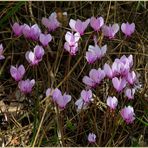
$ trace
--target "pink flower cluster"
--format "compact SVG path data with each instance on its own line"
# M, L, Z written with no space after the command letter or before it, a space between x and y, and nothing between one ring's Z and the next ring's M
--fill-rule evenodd
M10 71L10 73L14 80L18 82L18 86L21 92L25 94L31 93L32 89L35 84L35 80L34 79L30 80L29 79L25 80L22 80L22 78L23 78L26 71L25 70L25 69L23 65L19 65L21 66L18 66L14 67L16 66L11 66Z
M52 39L52 36L49 34L51 33L47 34L42 33L40 28L39 28L38 24L35 24L31 26L27 24L20 25L20 24L16 22L16 23L13 24L12 28L15 35L18 36L24 35L25 38L30 39L34 41L39 41L42 45L46 47ZM49 31L53 31L59 27L60 27L60 24L57 19L57 15L54 11L49 17L50 18L42 18L42 24L47 28L48 28Z
M99 17L95 18L96 17L91 17L91 18L84 21L78 20L80 19L74 20L75 19L70 19L69 25L72 31L72 33L68 32L66 33L65 38L66 41L64 45L64 49L70 53L72 55L76 55L76 53L78 50L78 42L80 38L80 36L83 36L85 31L89 25L89 23L92 29L93 27L94 31L98 31L97 32L101 30L104 36L110 38L108 39L113 39L120 28L118 24L116 23L112 25L110 23L108 27L106 24L105 26L103 17ZM89 63L93 63L97 58L100 59L105 54L106 50L101 50L95 42L95 47L90 45L87 53L86 54L86 58ZM135 25L134 23L130 24L128 22L126 23L122 23L121 26L121 30L125 35L126 36L131 36L131 35L135 30ZM73 32L76 32L74 35Z
M62 92L57 88L53 90L54 89L48 88L46 91L46 97L50 96L52 99L52 101L56 103L60 109L64 109L66 106L71 100L71 96L65 93L62 95Z
M114 89L118 92L116 93L120 93L124 92L125 95L129 100L134 99L134 94L137 89L138 82L136 74L132 69L133 63L133 56L131 55L130 54L127 58L124 54L121 58L116 58L114 62L113 62L111 66L109 64L105 63L102 70L100 67L97 71L97 69L91 69L89 73L89 76L84 76L82 80L85 85L89 88L94 88L100 84L103 79L108 78L112 82ZM81 96L79 100L77 100L75 104L78 106L77 110L86 109L86 108L91 100L92 98L92 92L91 90L87 91L82 90L84 91L81 92ZM130 106L123 108L120 113L121 113L121 115L126 122L128 124L133 122L135 118L135 114L133 108ZM118 100L114 95L113 97L109 96L108 95L107 101L107 105L111 110L115 110L118 104Z
M17 22L13 24L12 29L15 35L15 36L19 36L23 35L24 37L33 41L40 41L38 42L42 44L40 45L36 45L33 52L31 51L27 51L25 55L26 60L28 61L31 66L38 65L39 62L42 61L43 55L44 57L45 52L42 46L46 47L52 39L52 36L49 34L45 34L41 32L41 30L37 24L35 24L31 26L26 24L21 25ZM35 84L35 80L34 79L30 80L29 79L25 80L22 80L26 71L23 65L19 65L21 66L11 66L10 71L11 76L18 82L18 86L22 93L23 92L25 94L31 93L32 89ZM47 18L43 18L42 20L42 24L46 27L47 27L49 31L53 31L60 26L60 24L57 19L57 15L55 12L51 14L47 20ZM4 59L3 52L3 47L1 43L0 48L0 59ZM65 99L67 96L68 95L64 95Z
M82 80L87 87L81 91L80 97L75 103L78 112L82 109L86 109L93 100L93 96L92 89L93 89L100 85L103 80L107 79L111 81L112 85L117 93L122 93L130 100L134 99L134 95L137 89L137 82L138 84L136 73L132 70L133 64L133 56L131 55L127 57L124 55L120 58L116 58L111 65L106 63L104 65L102 70L101 68L95 69L96 68L91 69L88 76L84 76ZM47 18L43 17L41 21L44 27L48 29L48 33L43 33L38 25L38 24L31 25L25 24L21 25L17 22L13 24L12 28L15 36L19 36L23 35L25 38L35 42L37 44L32 51L26 51L25 57L31 67L32 66L38 65L42 60L45 53L44 47L45 49L52 40L51 33L59 27L61 26L60 22L58 21L56 12L54 12ZM120 28L119 24L104 24L104 18L100 16L101 17L92 17L85 20L85 21L70 19L69 24L71 31L67 31L65 35L65 39L64 48L70 55L75 56L79 50L80 39L84 36L85 32L90 24L91 27L98 36L99 30L106 38L113 39L116 35ZM23 65L18 66L11 66L10 73L13 79L18 82L18 87L25 95L31 92L35 83L35 79L29 80L22 80L26 72L26 71ZM88 63L91 64L95 63L97 60L101 60L105 55L107 51L107 44L102 45L98 44L97 38L94 34L94 45L89 45L88 50L85 54L85 57ZM58 88L54 89L47 88L46 93L46 97L50 96L53 102L57 104L60 109L64 109L71 100L71 96L65 93L63 94ZM128 124L133 122L135 118L134 108L130 106L126 107L121 109L120 113L122 117L126 122ZM121 30L125 35L126 37L130 37L134 33L135 29L135 24L133 23L129 24L129 23L121 23ZM111 110L115 110L118 105L118 99L114 96L108 96L106 101L107 105ZM96 138L96 134L90 133L87 140L91 143L95 142ZM3 47L1 43L0 48L0 60L4 59L3 52Z

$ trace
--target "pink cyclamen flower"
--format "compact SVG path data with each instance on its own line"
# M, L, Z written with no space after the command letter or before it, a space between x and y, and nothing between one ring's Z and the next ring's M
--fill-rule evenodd
M137 79L136 74L133 70L132 72L130 72L128 73L126 78L128 83L131 85L135 85L133 84L135 83Z
M49 87L46 91L46 97L51 96L52 96L52 91L54 91L50 88Z
M25 55L26 58L28 62L32 65L36 65L41 61L44 54L45 53L43 48L41 47L43 46L36 45L34 49L34 52L30 51L27 51Z
M38 40L39 37L41 33L41 31L38 25L36 24L35 24L32 26L30 26L26 24L24 24L23 28L22 32L23 30L23 34L26 38L34 40Z
M128 124L133 123L133 122L135 119L135 115L133 107L129 106L128 107L124 107L121 111L122 112L120 112L122 117L126 122Z
M0 44L0 60L6 59L5 58L5 56L3 54L4 50L3 52L3 46L4 45Z
M24 25L19 25L19 23L15 22L12 27L12 29L15 35L18 36L22 35L23 31L23 29Z
M21 92L23 92L25 94L31 93L32 89L35 84L35 80L34 79L30 80L28 79L26 80L22 81L24 80L19 81L18 86Z
M61 92L57 87L53 92L52 94L52 98L55 103L57 103L57 104L60 109L64 109L66 107L67 103L69 103L71 100L71 96L66 94L65 92L63 96Z
M47 18L43 17L42 20L42 24L47 28L48 28L49 31L53 31L59 27L60 26L60 22L57 20L57 16L56 12L54 12L48 17L50 18Z
M109 38L110 39L114 38L116 33L119 31L119 25L117 24L113 24L112 27L110 23L109 26L105 25L102 27L102 31L104 35L105 36Z
M64 95L57 99L56 102L58 105L60 109L64 109L66 107L67 103L69 103L71 100L71 96L66 94L65 92Z
M118 102L117 98L115 96L113 97L109 96L107 99L107 104L110 108L110 109L114 110L117 106Z
M87 21L82 21L78 19L76 20L70 19L69 25L71 28L73 30L80 33L81 36L82 34L83 36L84 32L88 26L90 22L90 19L85 20Z
M127 62L130 68L133 66L133 56L131 55L128 56L130 57L126 57L124 54L120 59L120 62L124 63L122 64L127 64Z
M67 32L65 36L65 39L66 41L64 45L64 49L70 53L72 55L76 55L76 53L78 50L78 42L80 38L80 34L78 33L72 34L74 33Z
M120 78L114 77L112 80L113 85L117 92L121 92L125 87L127 82L126 82L125 78L121 78L120 76Z
M107 45L105 45L101 47L99 47L96 43L95 46L89 45L88 50L88 52L86 52L86 58L87 62L91 64L92 63L94 63L97 59L101 59L105 54L107 50Z
M90 103L86 102L80 97L75 103L76 107L77 105L77 110L78 112L82 110L83 108L83 110L87 108L89 104Z
M39 41L41 42L43 46L47 46L50 41L51 43L52 37L50 34L43 34L41 33L39 37Z
M131 36L131 35L135 30L135 24L133 23L129 24L128 22L126 23L122 23L121 28L122 32L127 36Z
M94 87L98 84L100 84L100 82L104 79L105 75L105 73L103 69L102 71L99 67L98 71L97 69L91 69L91 71L89 73L89 78L88 76L84 76L82 80L84 84L85 84L90 87Z
M104 66L104 71L107 77L111 79L115 76L114 75L112 69L109 65L105 63Z
M91 90L85 91L87 90L82 90L81 93L81 97L84 101L85 102L89 103L91 101L92 97L92 91Z
M19 65L21 66L15 66L17 67L11 66L10 71L11 76L17 81L20 81L23 77L25 73L25 69L23 65Z
M115 59L115 60L112 65L112 67L113 75L116 76L120 75L121 76L126 76L129 72L130 68L129 63L127 60L126 63L124 63L119 59Z
M103 17L97 17L99 18L91 17L90 21L90 25L94 30L95 31L99 31L102 26L104 25L104 21Z
M88 141L91 143L95 143L96 141L96 135L93 133L89 133L88 137Z
M130 100L134 99L135 89L136 88L130 88L132 89L128 88L125 90L125 96L128 97L129 101Z

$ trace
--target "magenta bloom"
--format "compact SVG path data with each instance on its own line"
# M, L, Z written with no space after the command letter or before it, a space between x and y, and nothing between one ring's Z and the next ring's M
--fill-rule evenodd
M114 96L115 97L110 97L110 95L107 99L107 104L110 108L110 109L114 110L117 106L118 102L117 98Z
M121 92L125 87L127 82L126 82L125 78L121 78L120 76L120 78L114 77L112 80L113 85L117 92Z
M22 35L23 31L22 33L24 25L20 25L16 22L15 22L12 27L12 29L15 35L18 36Z
M105 74L104 70L102 70L99 68L98 70L94 69L90 69L92 70L89 72L89 78L88 76L84 76L82 81L84 81L82 82L88 86L93 87L94 87L98 84L100 84L100 82L104 79L105 75Z
M21 66L15 66L17 67L11 66L10 71L11 76L17 81L20 81L23 77L25 73L25 69L23 65L19 65Z
M61 92L57 87L53 92L52 94L52 98L55 103L57 103L57 104L60 109L64 109L66 107L67 103L69 103L71 100L71 96L66 94L65 92L63 96Z
M133 123L133 122L135 119L135 115L133 107L129 106L128 107L124 107L121 111L122 112L120 112L122 117L126 122L128 124Z
M46 97L51 96L52 96L52 91L54 91L50 88L49 87L46 91Z
M3 46L4 45L0 44L0 60L6 59L5 58L3 54Z
M34 52L30 51L27 51L25 55L26 58L28 62L32 65L36 65L41 61L44 54L44 48L43 50L42 46L36 45L34 49Z
M23 92L25 94L31 93L32 89L35 84L35 80L34 79L30 80L28 79L26 80L22 81L24 80L19 81L18 86L21 92Z
M116 33L119 31L119 25L117 24L113 24L112 27L109 23L109 26L105 25L102 27L102 31L104 35L105 36L109 38L110 39L114 38Z
M56 12L54 12L48 17L50 18L47 18L43 17L42 20L42 24L47 28L48 28L49 31L53 31L60 26L60 22L57 20L57 16Z
M105 54L107 50L107 45L105 45L101 47L99 47L96 43L95 46L89 45L88 50L88 52L86 52L86 58L87 62L91 64L92 63L94 63L97 59L101 59Z
M130 100L134 99L135 89L136 88L130 88L132 89L129 88L125 90L125 96L128 97L129 101Z
M69 103L71 100L71 96L66 94L65 92L64 95L57 99L56 102L58 105L60 109L64 109L66 107L67 103Z
M81 36L82 34L83 36L84 32L88 26L90 22L90 19L88 19L85 21L84 22L78 19L76 21L72 19L70 19L69 25L73 31L79 32Z
M34 40L38 40L39 37L41 33L41 31L38 25L36 24L35 24L32 26L30 26L26 24L24 24L23 28L22 32L23 30L23 34L26 38Z
M120 61L124 64L129 64L130 69L133 65L133 56L131 55L128 56L130 57L126 57L124 54L120 59Z
M65 36L65 39L66 41L64 45L65 50L67 51L72 55L76 55L76 53L78 50L78 42L80 38L80 34L78 33L72 34L74 33L67 32Z
M112 69L109 65L105 63L104 66L104 71L107 77L111 79L115 76L114 75Z
M126 23L122 23L121 28L122 32L127 36L131 36L132 32L133 34L135 30L135 24L134 23L130 24L128 22Z
M122 75L120 76L125 76L129 73L130 67L128 61L125 62L127 63L123 63L120 59L115 59L114 63L112 65L112 69L114 77L115 76Z
M128 73L126 79L127 77L127 81L130 85L134 85L134 83L135 83L137 79L136 74L133 70L132 72L130 72Z
M80 97L75 103L76 107L77 105L77 110L78 112L82 110L83 108L83 110L87 108L89 104L90 103L86 102Z
M88 137L88 141L91 143L95 143L96 141L96 135L92 133L89 133Z
M39 37L39 41L41 42L43 46L47 46L50 41L51 43L52 37L50 34L43 34L41 33Z
M103 17L97 17L99 18L91 17L90 21L90 25L94 30L95 31L99 31L102 26L104 25L104 21Z
M81 95L81 97L84 101L85 102L89 103L91 101L92 97L92 91L91 90L85 91L87 90L82 90Z

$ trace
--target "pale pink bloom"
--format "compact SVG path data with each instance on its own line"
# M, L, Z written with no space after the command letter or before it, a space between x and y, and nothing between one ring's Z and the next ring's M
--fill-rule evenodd
M107 104L110 108L110 109L114 110L117 106L118 102L117 98L115 96L113 97L109 96L107 99Z
M49 43L50 41L51 43L52 37L50 34L43 34L41 33L39 37L39 41L41 42L43 46L47 46Z
M12 29L15 35L18 36L22 35L23 31L22 33L24 25L20 25L16 22L15 22L12 27Z
M5 56L3 54L4 50L3 52L3 46L4 45L0 44L0 60L6 59L5 58Z
M81 36L82 34L83 36L85 29L86 31L86 29L90 22L90 19L85 20L87 21L82 21L78 19L76 20L70 19L69 25L73 31L79 32Z
M25 73L25 69L23 65L19 65L21 66L15 66L17 67L11 66L10 71L11 76L17 81L20 81L23 77Z
M99 31L102 26L104 25L104 21L103 17L97 17L99 18L91 17L90 21L90 25L95 31Z
M55 103L58 99L59 98L63 97L62 96L62 95L61 91L57 88L53 91L52 96L53 101L55 101Z
M64 45L64 49L70 53L72 55L76 55L76 53L78 50L78 42L80 38L80 34L78 33L72 34L74 33L67 32L65 36L65 39L66 41Z
M54 91L50 88L49 87L46 91L46 98L48 96L52 96L52 91Z
M24 24L23 28L22 32L23 30L23 34L26 38L34 40L38 40L39 37L41 33L41 31L38 25L36 24L35 24L32 26L30 26L26 24Z
M133 123L133 122L135 119L135 115L133 107L129 106L128 107L124 107L121 111L122 112L120 112L122 117L126 122L128 124Z
M125 78L121 78L120 76L120 78L114 77L112 80L113 85L117 92L121 92L125 87L127 82L126 82Z
M117 24L112 24L114 25L109 24L109 26L105 25L102 27L102 31L104 35L105 36L109 38L110 39L114 38L116 34L119 30L119 25Z
M85 102L89 103L91 101L92 97L92 91L91 90L85 91L87 90L82 90L81 93L81 97L84 101Z
M66 43L67 41L70 47L71 46L76 45L74 44L78 42L80 38L80 34L78 32L73 34L74 33L72 33L68 31L65 36Z
M95 143L96 141L96 135L92 133L89 133L88 137L88 141L91 143Z
M72 46L69 46L68 42L65 42L64 47L64 49L70 53L70 55L75 56L78 50L78 43L74 43L76 44Z
M32 65L36 65L41 61L44 54L45 53L43 48L41 47L43 46L36 45L34 49L34 52L30 51L27 51L25 55L26 58L28 62Z
M23 92L25 94L31 93L32 89L35 84L35 80L34 79L30 80L28 79L26 80L22 81L24 80L19 81L18 86L21 92Z
M128 22L126 23L122 23L121 28L122 32L127 36L131 36L132 32L133 34L135 30L135 24L133 23L129 24Z
M71 96L66 94L65 92L64 95L60 97L56 100L56 102L58 105L60 109L64 109L66 106L71 100Z
M93 87L94 87L98 84L100 84L100 82L104 79L105 75L104 70L102 70L99 68L98 70L94 69L91 69L90 73L89 71L89 78L88 76L84 76L82 81L84 81L82 82L88 86Z
M57 20L57 16L56 12L54 12L48 17L50 18L47 18L43 17L42 20L42 24L47 28L48 28L49 31L53 31L59 27L60 26L60 22Z
M115 60L112 65L112 69L114 77L115 76L119 76L117 75L126 76L128 74L130 69L128 61L125 62L127 63L123 63L120 59L115 59Z
M57 88L53 91L52 96L53 101L57 103L57 104L60 109L64 109L66 107L67 103L69 103L71 100L71 96L66 94L65 92L63 96L62 93L58 88Z
M135 89L136 88L127 88L125 91L125 96L128 97L129 101L130 100L134 99Z
M89 103L85 102L81 97L75 102L76 107L77 105L77 110L78 112L83 109L84 110L88 107Z
M131 55L128 56L130 57L126 57L124 54L120 59L120 60L123 64L127 64L128 62L130 69L133 65L133 56Z
M95 87L96 85L95 81L89 77L88 76L84 76L82 80L84 84L91 87Z
M101 59L105 54L107 50L107 45L105 45L101 47L99 47L96 43L95 46L89 45L88 50L88 52L86 52L86 59L88 63L94 63L97 59Z
M135 85L133 84L135 83L137 79L136 74L133 70L132 72L130 72L128 73L126 78L128 83L131 85Z
M112 69L113 68L109 67L111 66L105 63L104 66L104 71L107 77L111 79L114 77Z

